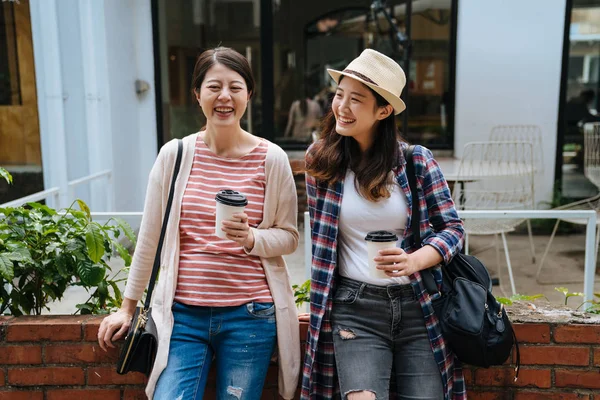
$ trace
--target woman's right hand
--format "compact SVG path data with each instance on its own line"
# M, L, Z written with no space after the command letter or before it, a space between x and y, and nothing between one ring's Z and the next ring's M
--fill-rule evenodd
M132 314L124 310L120 309L119 311L104 318L100 325L98 333L98 342L101 349L107 352L107 347L116 348L111 341L120 339L125 336L131 326Z

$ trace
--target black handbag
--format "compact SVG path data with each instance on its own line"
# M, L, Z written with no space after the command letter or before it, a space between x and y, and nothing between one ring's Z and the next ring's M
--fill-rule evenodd
M446 265L442 265L443 282L441 291L438 290L431 270L420 271L425 286L432 299L433 308L440 324L443 336L450 348L460 361L476 366L485 367L503 364L510 355L514 344L517 357L515 372L515 382L518 376L520 360L518 343L511 323L502 304L498 302L492 294L491 280L487 269L476 257L459 253ZM407 174L413 200L411 225L415 247L421 248L420 228L420 212L418 192L413 156L414 146L409 146L405 153L407 165Z
M152 318L150 305L155 284L160 264L161 253L162 249L167 225L174 195L175 182L178 175L181 163L183 147L182 141L178 139L178 150L171 182L169 195L161 229L160 235L148 288L145 302L143 307L138 306L133 316L131 325L120 353L117 365L117 374L124 374L134 371L141 372L149 376L153 366L157 351L158 343L156 327Z

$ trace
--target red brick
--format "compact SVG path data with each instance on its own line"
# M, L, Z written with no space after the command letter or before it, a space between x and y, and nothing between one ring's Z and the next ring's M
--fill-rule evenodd
M119 389L105 390L76 389L66 389L62 390L59 389L55 390L48 390L46 400L71 400L75 399L96 400L121 400L121 394Z
M557 370L555 372L555 383L556 387L566 387L590 389L600 389L600 375L598 371L579 371Z
M43 392L37 391L0 391L0 400L43 400Z
M46 367L42 368L10 368L8 371L8 385L25 386L50 385L82 385L85 381L84 371L80 368L76 367Z
M513 368L505 368L500 368L478 369L475 372L475 384L479 386L509 386L528 387L547 388L551 387L551 371L546 369L531 369L521 368L518 381L514 383L514 377L515 373Z
M0 369L0 387L6 386L5 385L5 371L2 369Z
M590 355L590 349L586 347L547 346L521 346L520 351L520 356L521 364L526 365L560 365L581 366L585 366L589 365Z
M85 321L83 325L84 333L84 340L87 341L98 342L97 334L98 336L98 331L100 324L105 317L106 316L95 316Z
M47 345L45 348L44 360L46 364L79 363L115 363L118 359L119 351L116 349L109 348L107 352L101 349L97 344L83 343L79 344L61 344Z
M84 316L23 316L18 318L13 319L7 326L6 341L37 341L41 340L60 341L81 341L82 331L81 325L83 321L90 317Z
M595 348L594 351L594 361L593 365L596 366L600 366L600 348Z
M547 324L513 324L517 339L521 343L538 343L543 344L550 343L550 326Z
M143 389L126 389L123 396L123 400L147 400L147 397Z
M563 325L555 327L553 334L554 341L558 343L600 343L600 325L574 325Z
M140 373L129 373L125 375L118 375L113 365L110 367L91 367L87 369L87 379L88 385L105 385L109 384L111 385L132 384L146 384L146 377Z
M515 395L513 400L589 400L589 396L587 395L571 393L556 393L542 392L544 393L536 392L528 392L518 391ZM469 394L469 400L471 397Z
M307 339L308 329L309 325L308 322L300 322L299 325L300 342L305 343ZM304 351L304 345L302 345L301 348L302 351Z
M41 346L2 346L0 352L0 364L16 364L20 365L35 364L41 364Z
M476 392L468 391L468 399L471 400L503 400L510 399L510 394L506 393L498 392Z
M465 384L469 387L472 385L473 381L473 374L472 370L467 368L463 368L463 373L465 381Z

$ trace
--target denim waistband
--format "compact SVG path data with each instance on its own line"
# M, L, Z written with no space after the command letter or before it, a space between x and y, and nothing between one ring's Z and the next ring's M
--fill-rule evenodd
M342 286L352 288L357 290L361 293L366 293L385 298L401 298L409 300L414 300L416 297L414 290L411 284L397 284L385 286L379 286L370 284L345 277L340 276L338 283L338 287Z

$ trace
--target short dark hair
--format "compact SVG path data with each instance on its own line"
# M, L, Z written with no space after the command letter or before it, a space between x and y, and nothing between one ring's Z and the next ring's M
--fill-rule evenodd
M225 47L215 47L217 48L207 50L200 54L195 64L192 80L192 93L194 94L199 90L207 72L211 67L217 64L221 64L241 75L247 86L250 96L254 95L255 83L250 65L245 57L233 49Z

